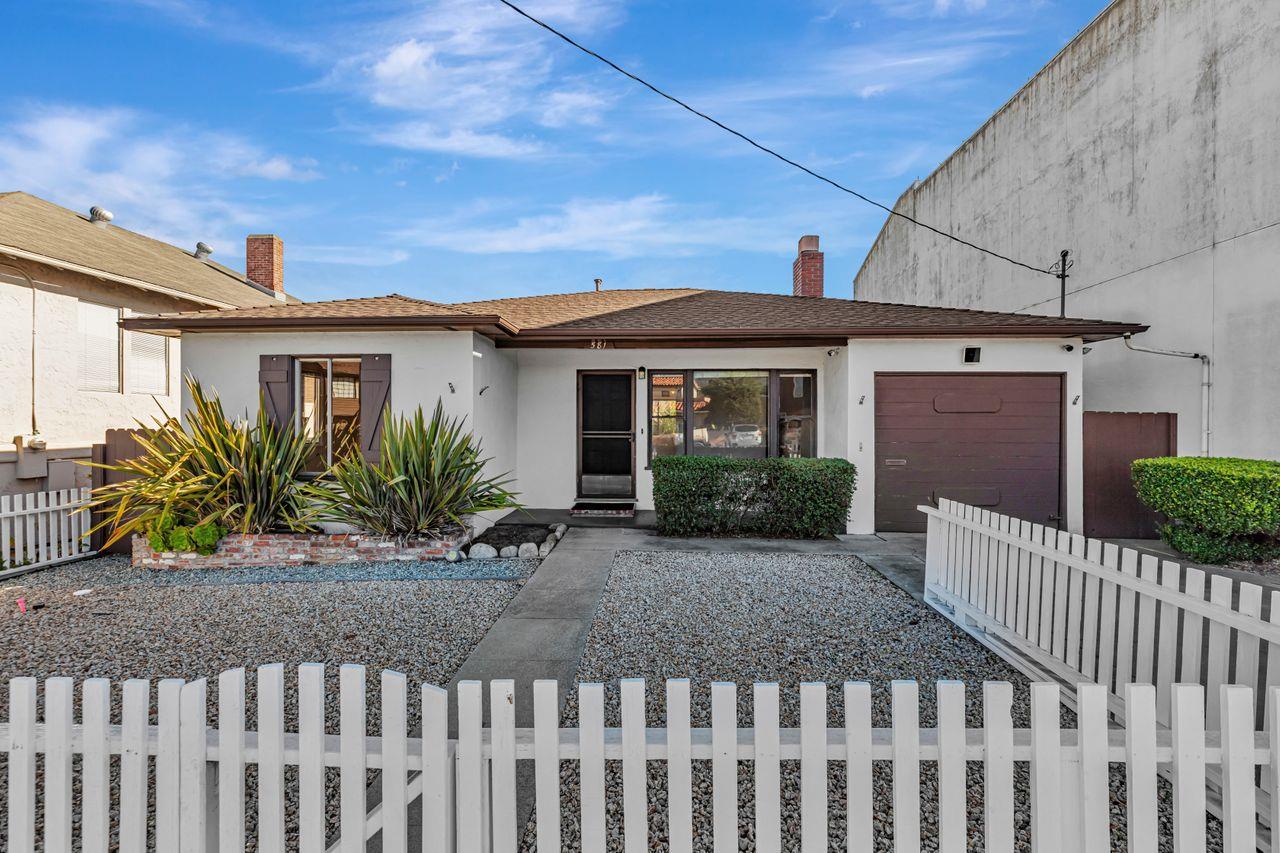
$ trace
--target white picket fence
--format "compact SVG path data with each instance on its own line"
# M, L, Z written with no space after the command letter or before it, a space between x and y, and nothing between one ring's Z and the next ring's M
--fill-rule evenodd
M3 573L52 565L92 555L88 532L91 526L89 513L80 510L90 501L90 488L80 488L0 496L0 578Z
M1072 704L1074 684L1093 681L1108 689L1111 712L1123 718L1125 686L1136 682L1156 685L1156 724L1166 728L1173 722L1172 684L1203 684L1211 697L1226 683L1251 687L1260 701L1253 710L1255 726L1270 732L1269 688L1280 685L1280 592L1271 592L1267 619L1263 618L1263 587L1177 564L1108 543L943 499L938 508L919 506L928 517L925 593L928 601L1034 680L1054 680L1068 688L1064 698ZM1269 811L1271 780L1263 776L1260 800L1264 820ZM1210 703L1207 722L1211 729L1220 726L1220 709Z
M337 735L326 734L324 666L306 663L298 670L297 733L285 731L285 668L271 664L256 669L256 732L246 729L246 672L227 671L218 678L218 729L209 729L206 682L159 681L153 726L151 683L137 679L123 683L120 725L111 724L111 683L101 678L83 682L81 721L74 722L75 684L69 677L44 681L43 718L38 720L38 681L28 677L10 681L10 717L0 728L8 769L8 851L28 853L37 846L37 797L41 797L44 851L179 851L244 850L247 814L255 814L258 850L322 853L328 833L341 833L336 850L357 853L380 830L383 851L406 853L408 804L422 799L423 851L515 851L523 828L517 824L517 762L533 762L537 849L560 850L562 808L575 813L585 851L604 851L615 828L627 853L648 851L651 808L667 810L670 851L689 853L694 849L694 766L710 766L714 851L735 852L746 828L739 816L739 761L751 764L755 849L775 853L783 844L782 804L798 797L801 850L825 851L833 808L845 811L848 851L872 850L874 801L873 765L890 766L893 849L918 852L922 842L922 806L937 810L937 844L944 853L967 849L968 765L983 767L981 833L986 851L1007 853L1015 848L1015 766L1030 765L1031 836L1037 852L1112 850L1108 777L1112 765L1123 765L1127 776L1127 850L1154 851L1161 842L1156 774L1171 769L1174 844L1180 852L1206 849L1206 773L1214 769L1223 781L1224 851L1238 853L1256 848L1255 771L1274 776L1280 766L1280 743L1255 731L1251 688L1225 685L1215 699L1222 732L1205 730L1205 691L1198 685L1178 685L1171 694L1172 728L1156 727L1157 695L1152 685L1127 686L1125 729L1109 728L1106 690L1098 684L1079 686L1077 730L1061 729L1059 685L1031 685L1031 729L1013 728L1011 684L982 684L983 727L966 729L964 684L950 680L937 683L937 727L921 729L917 683L892 683L892 727L872 727L870 685L850 682L840 687L843 725L829 727L827 685L816 683L799 686L799 728L780 728L778 684L752 685L753 728L739 728L736 684L710 684L710 728L691 727L691 684L686 678L665 682L665 728L647 728L643 680L620 681L620 728L605 727L605 685L578 684L580 728L560 728L555 682L534 683L532 729L516 728L513 682L490 681L491 725L483 728L483 684L466 680L457 687L458 737L447 737L448 693L432 685L421 686L422 737L407 737L409 689L403 674L382 672L379 734L367 732L365 668L349 664L340 668ZM621 767L621 815L606 811L606 765ZM326 823L325 769L338 769L338 826ZM647 772L651 761L664 764L668 791L662 806L650 795ZM578 762L581 793L562 801L561 761ZM848 794L833 806L827 779L831 764L844 765ZM366 811L367 772L381 769L381 806ZM922 790L920 769L937 769L937 800ZM148 839L148 786L154 781L154 838ZM782 767L798 765L798 791L789 791ZM257 796L246 796L246 768L256 764ZM115 797L108 779L118 759L119 794ZM297 767L296 786L286 787L285 767ZM286 811L286 795L297 795L296 818ZM81 800L73 803L77 755Z

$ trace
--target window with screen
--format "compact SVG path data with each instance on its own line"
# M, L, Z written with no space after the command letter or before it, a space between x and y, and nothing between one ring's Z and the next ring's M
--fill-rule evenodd
M81 301L78 305L78 328L80 348L79 359L79 390L114 392L120 392L120 330L118 324L120 312L116 307Z
M129 335L129 345L127 363L130 389L135 393L155 394L159 395L168 393L168 340L165 336L131 331Z
M649 372L649 457L669 455L716 455L742 458L811 457L816 455L816 372L811 370L760 369L750 370L654 370Z

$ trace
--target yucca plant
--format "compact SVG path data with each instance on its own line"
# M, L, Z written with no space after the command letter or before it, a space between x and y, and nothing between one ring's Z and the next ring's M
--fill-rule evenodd
M217 395L207 395L194 377L186 380L193 404L184 424L173 418L155 418L151 427L139 422L142 431L135 437L143 452L137 457L114 464L97 466L126 475L126 479L96 489L89 510L107 514L94 528L110 530L107 545L133 533L150 535L171 530L176 526L207 531L212 527L240 533L259 533L282 529L299 532L310 528L314 510L301 475L316 444L292 426L274 424L261 404L254 422L228 418Z
M506 476L484 477L487 460L481 456L481 443L465 427L465 419L447 417L439 400L428 421L420 407L412 416L386 416L377 462L368 462L358 453L351 453L334 464L327 477L314 483L311 490L321 520L348 524L368 532L399 537L419 534L436 535L451 527L463 526L468 514L519 507L515 494L506 487L511 481Z

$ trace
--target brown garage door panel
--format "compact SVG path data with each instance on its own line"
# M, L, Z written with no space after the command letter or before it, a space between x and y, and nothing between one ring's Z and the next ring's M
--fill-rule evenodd
M1061 375L879 374L875 379L876 529L888 531L923 531L924 519L915 506L947 497L1040 523L1052 524L1061 513L1061 485L1063 396Z

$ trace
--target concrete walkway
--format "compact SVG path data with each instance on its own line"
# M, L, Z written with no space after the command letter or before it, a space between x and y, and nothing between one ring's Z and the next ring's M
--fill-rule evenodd
M453 695L459 681L507 678L515 680L516 727L532 727L532 683L539 679L556 679L561 686L560 705L562 711L568 690L573 688L590 627L619 550L757 553L787 553L856 556L919 600L923 595L923 534L851 535L820 541L737 538L667 538L647 529L624 527L572 527L527 582L457 671L448 688ZM531 762L517 763L518 825L523 829L532 813L533 773ZM411 850L421 845L421 802L414 802L409 811L409 839ZM370 786L368 802L371 808L380 801L380 782ZM456 705L451 696L450 737L457 737ZM367 851L381 851L380 835L370 839ZM489 721L488 697L486 689L484 718Z
M532 728L532 683L540 679L554 679L561 685L560 708L562 712L567 692L576 682L576 674L593 617L601 599L617 551L640 547L635 540L645 531L623 528L571 528L530 578L458 670L448 687L450 694L450 737L457 737L456 690L459 681L509 678L515 681L516 727ZM517 825L523 830L533 812L533 769L531 761L517 763ZM410 807L408 832L410 850L421 847L421 802L416 800ZM374 783L369 792L369 807L380 801L380 784ZM371 853L382 850L380 834L371 839L366 849ZM490 724L487 685L484 694L484 725Z

